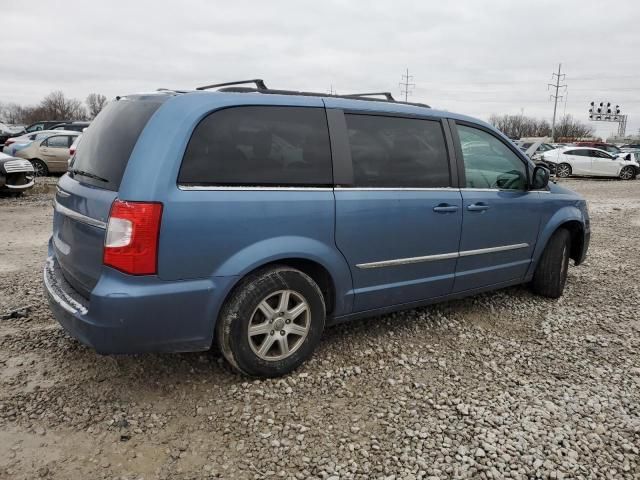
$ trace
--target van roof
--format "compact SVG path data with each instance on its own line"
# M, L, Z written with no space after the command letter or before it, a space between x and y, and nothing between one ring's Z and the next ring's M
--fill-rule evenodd
M208 99L215 104L217 100L226 106L233 104L235 98L239 105L246 105L254 102L250 98L261 98L256 104L265 105L290 105L294 103L299 106L318 106L318 99L322 100L326 108L336 108L355 111L366 111L395 114L404 114L437 118L449 118L476 123L495 130L494 126L476 118L447 111L434 109L427 104L394 100L389 92L380 92L360 94L342 95L286 90L279 90L260 88L260 78L251 81L231 82L200 87L193 90L182 90L162 88L142 95L165 95L191 97L195 95ZM225 86L248 82L257 83L257 88ZM376 98L371 95L381 96L385 98ZM217 87L222 87L216 90L209 90Z

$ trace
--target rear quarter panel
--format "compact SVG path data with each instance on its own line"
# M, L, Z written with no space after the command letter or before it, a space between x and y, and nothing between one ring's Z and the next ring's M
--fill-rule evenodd
M204 92L178 96L167 101L152 117L143 131L133 151L120 187L119 198L133 201L158 201L164 204L159 246L158 269L161 280L176 280L233 276L239 278L264 264L287 258L299 258L315 261L329 271L335 284L337 295L334 313L338 315L350 311L352 287L348 265L335 246L334 232L335 220L334 194L332 189L243 189L183 190L178 187L177 179L182 159L193 130L204 117L217 109L243 105L267 105L324 107L321 98Z

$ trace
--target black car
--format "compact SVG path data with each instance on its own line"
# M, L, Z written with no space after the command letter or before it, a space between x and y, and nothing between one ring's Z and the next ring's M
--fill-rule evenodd
M41 121L35 122L26 127L25 131L28 133L44 130L48 130L57 125L61 124L72 123L67 120L54 120L52 121Z
M74 122L66 122L57 124L50 128L52 130L68 130L81 132L90 125L90 122L76 121Z

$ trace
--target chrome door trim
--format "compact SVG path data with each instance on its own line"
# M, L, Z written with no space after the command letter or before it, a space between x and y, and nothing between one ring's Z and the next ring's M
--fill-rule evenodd
M416 188L408 187L335 187L335 191L449 191L454 192L459 190L458 188L450 187L414 187Z
M472 250L468 250L459 252L459 257L464 257L484 254L501 252L506 251L520 249L529 247L529 243L521 243L515 244L502 246L485 248Z
M365 269L378 268L411 264L449 259L508 251L530 247L528 243L520 243L518 244L506 245L502 246L456 252L416 257L405 258L373 262L356 264L356 268Z
M368 269L411 264L434 261L449 259L453 259L458 257L458 252L453 252L449 253L415 257L398 259L358 264L355 266L361 269Z
M54 207L55 211L72 219L82 223L102 229L107 229L107 223L97 219L92 218L70 209L60 204L56 201L54 201Z
M185 191L331 191L334 189L330 187L314 187L294 186L290 187L276 186L219 186L197 185L178 185L178 189Z

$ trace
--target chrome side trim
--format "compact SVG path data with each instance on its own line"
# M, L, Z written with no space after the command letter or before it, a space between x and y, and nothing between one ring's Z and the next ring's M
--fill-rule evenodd
M456 251L451 253L440 254L434 255L424 256L382 261L359 264L355 266L361 269L368 269L411 264L434 261L457 258L458 254Z
M100 220L89 217L61 205L56 201L54 201L54 207L55 211L70 218L79 222L99 228L103 229L107 229L107 223Z
M178 185L178 189L185 191L332 191L332 187L306 187L302 186L290 187L280 187L276 186L272 187L268 186L211 186L201 185L203 186L195 185Z
M458 188L448 187L436 187L430 188L414 187L416 188L408 187L335 187L335 191L450 191L452 192L460 190Z
M451 259L484 254L501 252L506 251L520 249L529 247L528 243L517 244L509 245L457 252L455 252L417 257L413 257L358 264L355 267L362 269L380 268L384 267L395 266Z
M35 184L35 180L31 180L29 183L21 185L15 185L5 184L5 187L9 189L14 189L19 190L26 189L31 187Z
M495 247L483 248L484 249L468 250L459 252L459 256L462 257L493 253L501 252L506 251L520 249L529 247L529 243L520 243L518 244L508 245Z

